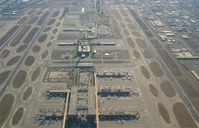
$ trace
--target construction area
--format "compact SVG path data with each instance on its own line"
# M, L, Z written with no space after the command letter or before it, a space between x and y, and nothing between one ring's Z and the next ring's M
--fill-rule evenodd
M187 50L182 49L178 50L173 49L172 53L168 52L161 43L160 39L156 38L147 26L141 19L138 12L136 12L137 6L126 0L122 2L118 0L58 0L54 1L48 0L39 2L28 8L24 8L24 12L19 15L17 19L8 21L7 26L1 26L0 38L0 127L5 128L69 128L120 128L147 127L151 128L155 127L180 128L195 128L199 127L197 118L199 110L198 102L199 100L199 86L194 86L198 75L194 71L185 78L185 70L175 59L184 59L182 51L185 52L191 57L197 60L199 58L193 55ZM6 24L0 21L0 24Z

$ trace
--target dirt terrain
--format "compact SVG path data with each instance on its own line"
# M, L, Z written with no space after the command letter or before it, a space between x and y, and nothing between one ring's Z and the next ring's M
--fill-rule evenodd
M55 23L55 19L53 19L49 20L50 21L46 24L48 25L51 25Z
M0 56L2 58L7 58L9 56L10 52L8 49L4 49L1 53Z
M143 56L147 59L151 59L153 56L153 54L148 50L144 50L144 52L142 52Z
M23 98L21 99L26 100L31 96L32 92L32 87L28 87L23 94Z
M44 51L41 55L41 58L44 59L48 56L48 50Z
M15 113L14 113L12 121L12 125L17 125L21 119L23 115L24 111L24 108L20 107L20 109L19 107Z
M150 84L149 87L149 89L153 96L157 97L158 95L158 91L155 87L154 85Z
M147 71L146 67L142 66L141 69L141 71L143 75L146 79L149 79L150 78L150 74L148 70Z
M55 34L58 32L58 29L56 28L52 30L52 33Z
M38 66L33 72L32 74L31 81L33 81L37 80L38 76L39 77L41 70L40 66L39 68Z
M43 32L47 32L51 30L51 27L46 27L43 31Z
M165 95L169 97L174 97L176 95L176 91L175 90L169 81L163 81L160 85L161 88Z
M46 40L47 36L47 34L44 34L42 35L38 38L38 40L41 44L42 43Z
M159 53L161 57L168 66L169 67L171 72L176 76L182 76L181 72L178 67L169 55L166 51L162 50L158 50Z
M0 73L0 85L4 83L9 75L11 71L9 69L8 71L4 71Z
M15 97L11 94L5 94L2 98L0 102L0 116L1 114L0 119L0 127L2 127L2 126L9 115L13 106L13 105L15 101Z
M36 59L32 56L28 56L25 60L24 64L27 66L30 66L34 64L35 60Z
M128 44L129 44L130 47L135 48L135 44L133 40L129 37L126 39Z
M33 45L32 52L37 53L39 52L41 48L39 47L41 46L35 45L34 47Z
M139 47L144 49L144 48L148 47L147 46L144 40L142 39L136 39L136 43Z
M162 77L164 74L163 70L161 69L159 64L156 62L154 61L150 63L149 66L151 70L156 77Z
M20 58L20 56L16 56L12 58L7 62L6 66L7 65L8 66L12 66L18 62Z
M56 27L58 27L62 24L59 22L58 22L56 23Z
M163 104L162 103L158 103L158 109L160 113L160 114L166 123L170 123L171 121L170 116L167 110Z
M25 81L27 76L27 72L23 70L19 70L21 71L17 71L19 72L17 73L15 78L14 79L12 83L13 88L19 88L23 85Z
M141 34L140 33L136 31L132 31L131 33L136 37L141 37Z
M135 25L131 23L128 23L127 26L132 30L133 30L137 29Z
M140 53L139 52L135 50L134 52L133 50L133 53L135 57L135 58L139 59L140 57Z
M18 47L16 51L18 53L20 53L24 51L25 49L26 51L27 45L22 45Z
M174 104L173 107L173 111L180 126L186 128L184 127L191 128L197 128L197 126L193 120L191 116L185 107L183 103L179 102L178 102Z

